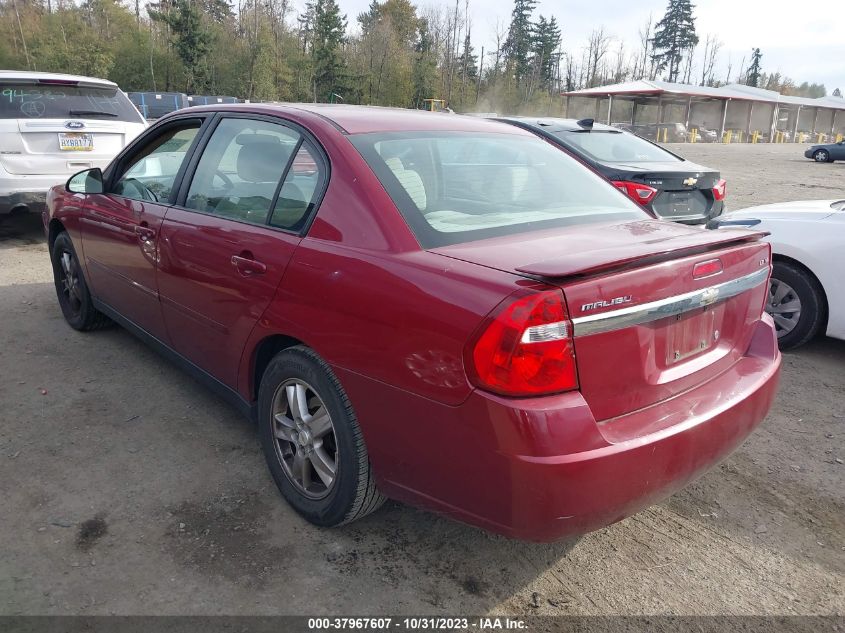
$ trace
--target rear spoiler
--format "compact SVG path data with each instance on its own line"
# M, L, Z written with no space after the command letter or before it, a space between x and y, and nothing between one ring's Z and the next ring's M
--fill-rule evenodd
M612 253L607 249L600 249L579 253L578 258L563 256L557 257L517 267L517 272L544 278L560 278L578 276L587 276L608 271L647 265L748 242L757 241L770 234L768 232L743 229L722 229L715 231L701 229L700 233L686 234L645 242L638 242L622 247L615 245Z

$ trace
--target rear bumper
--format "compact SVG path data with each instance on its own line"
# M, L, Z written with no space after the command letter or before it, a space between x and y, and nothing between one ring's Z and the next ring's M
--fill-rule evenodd
M46 194L46 190L44 191L36 191L18 192L7 195L0 194L0 214L7 214L16 209L25 209L34 212L40 212L45 208Z
M63 184L67 179L69 175L12 175L0 170L0 214L8 213L17 208L25 207L31 211L40 212L44 207L47 191L52 187L58 184Z
M401 426L414 425L405 438L383 437L390 429L374 429L378 424L364 405L359 417L380 484L385 494L512 537L535 541L550 541L595 530L631 515L672 494L730 454L764 420L775 395L781 360L771 319L763 315L747 354L729 370L685 394L621 417L597 424L580 392L529 400L506 399L476 391L461 407L432 409L430 401L411 410ZM350 391L354 406L359 409L353 380ZM390 420L395 434L397 420Z

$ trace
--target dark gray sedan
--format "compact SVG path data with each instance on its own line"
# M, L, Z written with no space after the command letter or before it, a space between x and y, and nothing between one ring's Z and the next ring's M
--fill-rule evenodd
M810 158L817 162L832 162L836 160L845 160L845 140L837 143L814 145L804 152L805 158Z

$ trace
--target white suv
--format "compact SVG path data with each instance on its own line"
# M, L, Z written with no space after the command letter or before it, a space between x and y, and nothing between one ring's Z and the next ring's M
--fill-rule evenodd
M69 176L81 170L93 167L105 167L123 147L145 129L146 122L127 97L114 82L89 77L37 72L0 70L0 216L19 210L41 211L48 188L67 180Z

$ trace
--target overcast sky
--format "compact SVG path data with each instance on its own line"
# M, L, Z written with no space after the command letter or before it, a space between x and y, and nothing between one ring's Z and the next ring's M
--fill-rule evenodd
M824 83L829 94L837 87L845 91L845 1L837 0L700 0L694 3L697 29L702 45L706 34L713 33L723 42L719 60L722 71L717 75L724 79L729 56L733 64L732 82L743 56L749 57L751 47L760 47L763 54L762 67L765 72L780 72L799 83L803 81ZM657 22L667 8L664 0L541 0L534 15L555 16L563 28L563 48L570 52L579 52L592 30L604 24L607 33L626 41L626 50L633 51L638 42L638 32L651 13ZM506 26L509 22L513 0L470 0L473 42L477 53L484 44L486 52L493 48L497 17ZM350 27L354 25L356 16L367 8L370 0L338 0L341 10L348 15ZM454 7L454 0L419 0L416 6L439 5Z

